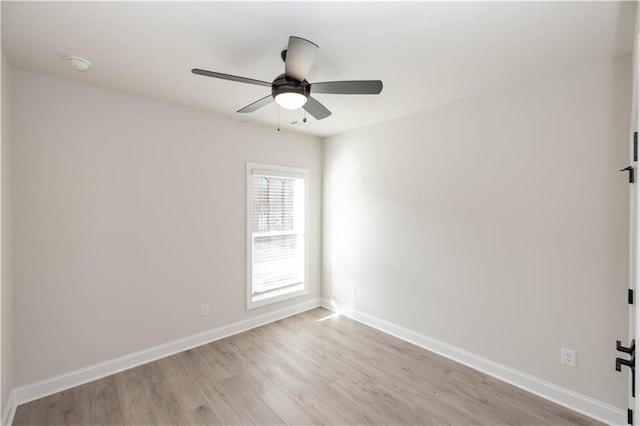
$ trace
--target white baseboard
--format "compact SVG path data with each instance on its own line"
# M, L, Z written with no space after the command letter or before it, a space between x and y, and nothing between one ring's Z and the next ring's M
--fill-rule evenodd
M617 425L623 425L627 424L626 411L535 377L435 339L356 310L338 305L326 299L322 299L322 306L376 329L470 367L558 404L608 424Z
M17 405L15 398L15 391L11 391L5 407L3 407L2 418L2 426L10 426L13 422Z
M17 405L24 403L95 380L168 356L276 321L320 306L339 313L371 327L441 355L573 410L608 424L621 425L626 424L626 411L503 365L456 347L362 312L344 307L338 306L326 299L317 298L308 301L180 339L86 367L13 389L2 415L2 425L11 425Z
M199 346L270 323L320 306L320 299L316 298L308 301L226 325L210 330L149 348L123 356L109 360L16 388L12 394L15 398L14 406L24 403L114 374L158 359L165 357Z

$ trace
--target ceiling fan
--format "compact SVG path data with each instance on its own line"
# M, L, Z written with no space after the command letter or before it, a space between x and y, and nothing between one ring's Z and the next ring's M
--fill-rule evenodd
M338 81L311 83L306 80L307 75L313 63L318 49L317 45L303 38L290 36L287 49L281 52L281 56L285 64L285 72L276 77L271 83L264 81L199 69L191 69L194 74L244 83L271 87L271 94L260 99L240 109L237 113L247 113L255 111L269 104L274 100L277 104L286 109L296 109L302 107L311 115L318 120L324 119L331 115L331 111L310 95L315 94L379 94L383 87L382 80Z

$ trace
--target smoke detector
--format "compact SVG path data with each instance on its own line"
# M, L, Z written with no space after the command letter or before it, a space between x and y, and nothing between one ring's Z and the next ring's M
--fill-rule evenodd
M66 58L70 66L74 69L78 71L82 71L83 72L88 70L90 66L91 65L89 61L83 58L74 56L70 56Z

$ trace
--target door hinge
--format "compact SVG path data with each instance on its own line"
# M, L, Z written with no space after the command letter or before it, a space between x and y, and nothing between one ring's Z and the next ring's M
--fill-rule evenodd
M621 172L624 171L628 171L629 173L629 183L634 183L635 181L635 171L634 167L630 166L627 166L627 167L620 170Z
M632 289L628 289L628 304L633 305L634 303L634 290Z
M633 143L633 161L636 162L638 161L638 131L634 132Z
M627 422L629 425L633 425L633 410L631 409L627 409Z

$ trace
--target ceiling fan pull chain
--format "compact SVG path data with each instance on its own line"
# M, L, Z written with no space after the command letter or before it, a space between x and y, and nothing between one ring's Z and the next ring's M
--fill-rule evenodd
M280 129L280 107L281 106L277 105L277 130L279 133Z

